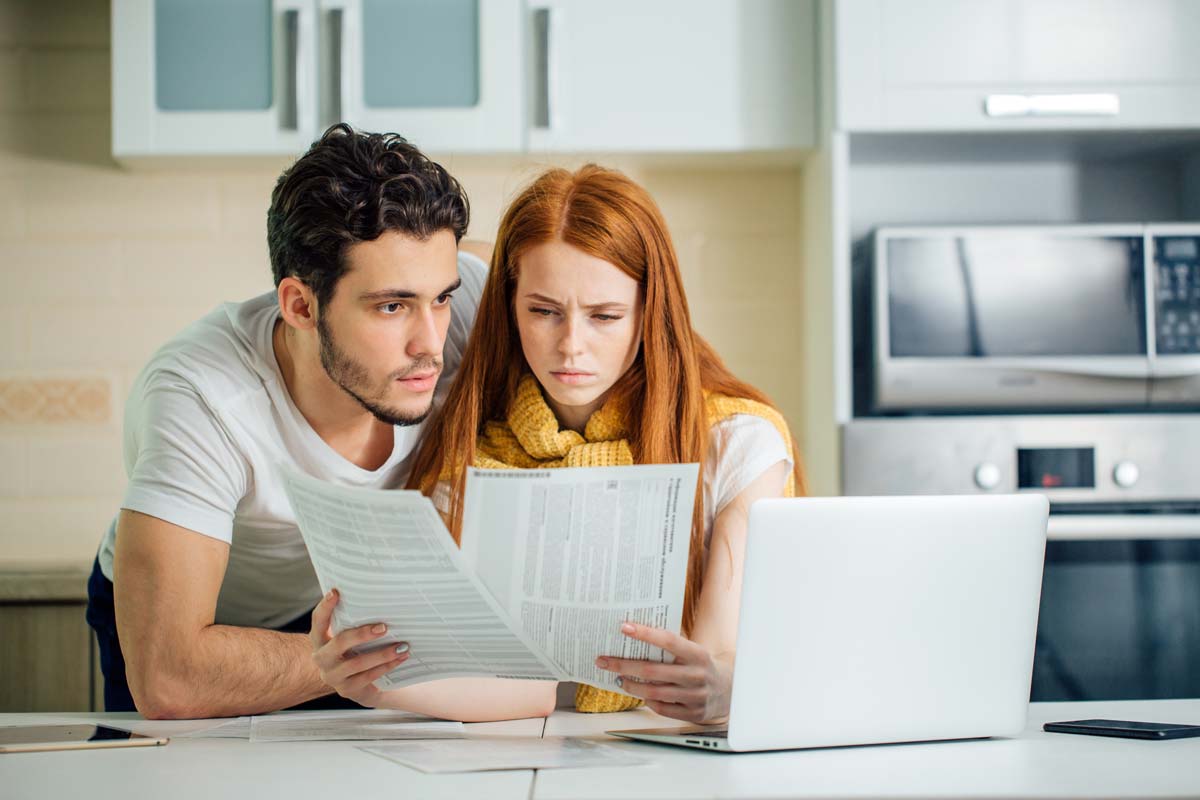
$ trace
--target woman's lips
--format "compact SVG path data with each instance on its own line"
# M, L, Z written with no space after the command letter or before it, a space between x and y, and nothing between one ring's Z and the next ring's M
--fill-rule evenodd
M552 375L559 381L565 384L572 385L580 385L591 381L594 377L593 373L573 371L552 371Z
M416 393L427 392L435 387L438 376L438 372L433 371L410 376L398 381L409 391Z

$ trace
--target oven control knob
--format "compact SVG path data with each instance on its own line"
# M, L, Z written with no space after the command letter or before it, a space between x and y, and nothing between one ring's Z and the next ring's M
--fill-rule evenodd
M1134 463L1130 461L1121 461L1116 464L1113 471L1113 480L1119 487L1126 488L1131 488L1136 484L1140 476L1140 472L1138 466Z
M994 464L989 462L985 462L977 466L974 472L974 482L981 489L987 491L994 489L999 485L1001 477L999 468Z

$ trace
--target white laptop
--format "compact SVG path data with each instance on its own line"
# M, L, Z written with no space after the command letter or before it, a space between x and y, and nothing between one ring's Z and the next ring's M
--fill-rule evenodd
M729 725L613 731L619 737L731 752L921 741L1016 735L1024 729L1029 698L1048 514L1048 501L1042 495L806 498L761 500L751 508Z

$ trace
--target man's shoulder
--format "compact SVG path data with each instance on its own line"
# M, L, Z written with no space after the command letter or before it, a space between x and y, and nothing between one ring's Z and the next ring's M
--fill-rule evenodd
M217 400L234 396L248 388L261 387L263 381L272 378L274 368L268 358L269 332L279 312L273 291L241 302L224 303L190 324L162 345L149 360L138 377L134 391L145 391L160 385L187 385L205 397Z

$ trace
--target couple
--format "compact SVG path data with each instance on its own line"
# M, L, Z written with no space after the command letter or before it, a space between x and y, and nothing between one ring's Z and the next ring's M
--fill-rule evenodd
M277 290L254 300L225 305L182 332L153 357L130 392L125 421L126 496L101 545L89 585L88 618L99 638L107 710L138 710L151 718L228 716L281 709L360 705L403 709L467 722L547 715L556 703L554 683L457 677L380 693L371 682L409 656L404 646L355 656L347 651L386 634L376 625L330 634L336 591L322 597L282 487L280 468L286 464L331 482L378 488L416 488L435 498L456 538L460 533L465 464L516 468L676 462L701 462L681 636L645 626L625 626L624 634L659 646L676 656L672 665L601 657L597 665L618 675L629 697L581 685L575 699L580 710L613 711L643 702L659 714L694 722L720 722L728 714L748 510L753 501L802 489L800 468L785 422L760 392L734 378L691 326L676 257L661 215L646 192L621 174L590 165L574 173L550 169L524 190L505 213L493 252L462 240L468 221L468 201L456 180L398 136L360 133L334 126L278 180L268 214L268 243Z

